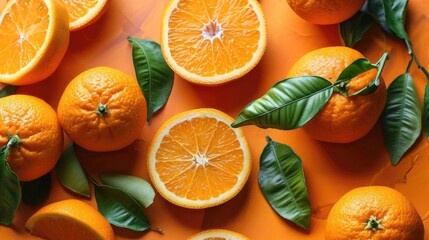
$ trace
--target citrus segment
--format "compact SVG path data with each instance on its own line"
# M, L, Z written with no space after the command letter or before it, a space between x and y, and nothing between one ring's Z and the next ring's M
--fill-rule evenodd
M199 84L214 85L224 83L242 76L252 69L260 60L266 48L266 30L265 21L261 7L256 0L229 0L223 1L211 0L202 2L187 0L172 0L163 15L162 25L161 42L162 51L167 62L177 74L190 81Z
M70 26L70 30L73 31L79 30L88 26L98 20L104 13L107 10L110 0L61 0L65 3L69 16Z
M250 152L245 139L240 129L234 129L230 127L233 119L224 113L214 109L205 108L188 111L174 116L161 126L152 141L148 155L148 168L151 179L155 187L164 198L177 205L189 208L203 208L218 205L230 199L240 191L247 180L251 167Z
M189 237L188 240L248 240L248 238L241 234L229 230L221 229L212 229L208 230L202 231Z
M33 214L26 222L25 226L33 235L50 240L73 240L77 239L94 240L112 240L115 238L112 228L108 222L99 212L83 201L73 199L69 199L49 204L43 207Z
M0 147L5 146L9 143L12 138L16 139L16 144L10 148L7 160L11 168L18 176L21 181L30 181L42 176L47 173L54 167L62 152L63 146L63 134L55 112L49 104L39 98L27 95L11 95L0 99Z
M335 204L332 208L328 216L326 223L325 240L367 239L388 240L422 240L424 237L424 228L422 219L411 202L406 197L396 190L385 186L369 186L353 189L342 196Z
M0 82L15 85L21 85L34 83L43 80L53 73L61 61L67 49L69 41L69 37L68 16L63 3L56 0L10 0L7 3L0 16Z
M64 91L59 102L57 111L59 120L64 130L71 139L77 144L86 149L93 151L112 151L121 149L129 145L137 139L144 125L146 117L146 106L144 97L136 80L129 75L121 71L108 67L97 67L85 71L74 78L68 85Z
M380 79L380 85L374 93L362 96L358 95L354 96L344 96L335 91L332 96L322 110L303 127L306 133L315 139L328 142L343 143L351 142L359 139L366 135L373 127L378 120L384 107L387 98L386 87L383 79ZM315 76L320 76L334 83L338 78L341 72L358 58L364 58L361 53L351 48L339 46L316 49L306 54L296 61L289 71L287 77L293 77L306 75ZM375 77L377 72L375 68L349 80L347 92L349 95L363 88L371 82Z

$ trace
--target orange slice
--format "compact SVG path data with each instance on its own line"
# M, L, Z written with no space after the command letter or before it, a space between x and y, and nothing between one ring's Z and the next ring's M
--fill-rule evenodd
M162 51L166 61L175 72L182 77L194 83L206 85L218 85L239 78L254 68L261 58L265 50L267 41L266 23L261 6L256 0L226 0L222 1L214 0L197 1L189 0L172 0L164 12L161 25L161 43Z
M33 214L27 221L25 225L28 230L34 235L49 240L75 240L79 239L90 240L111 240L115 239L113 230L111 226L105 218L96 210L88 204L82 201L74 199L69 199L50 204L43 207Z
M65 4L69 14L70 26L70 30L73 31L79 30L86 27L90 25L99 19L104 13L106 11L109 4L110 0L84 0L86 1L78 0L62 0Z
M148 169L150 177L157 191L166 199L172 203L182 207L198 209L219 205L234 197L242 188L247 180L251 169L251 163L250 150L241 130L229 127L233 120L231 117L220 111L208 108L203 108L184 112L174 116L163 124L154 137L150 146L148 156Z
M69 25L67 12L63 3L56 0L9 0L7 3L0 16L0 82L13 85L22 85L34 83L42 80L46 78L54 72L60 63L67 49L69 41Z
M228 230L220 229L210 229L212 230L207 230L203 231L191 236L188 240L248 240L248 238L239 233Z

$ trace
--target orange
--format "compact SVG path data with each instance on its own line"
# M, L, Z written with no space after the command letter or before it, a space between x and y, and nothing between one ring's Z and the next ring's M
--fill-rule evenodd
M358 95L350 97L346 97L336 92L334 92L331 98L320 112L303 127L306 132L315 139L328 142L343 143L351 142L361 138L367 134L373 127L379 118L384 107L387 96L385 82L381 79L379 88L374 93L363 96ZM351 48L337 46L318 49L310 52L301 57L291 68L288 73L288 77L308 75L319 76L324 78L332 82L335 82L343 69L350 65L353 61L359 58L363 58L362 54ZM375 78L377 70L372 69L352 79L348 84L348 94L355 92L364 87Z
M348 192L339 199L332 208L328 216L326 223L325 240L373 239L374 240L423 240L424 236L424 230L423 221L411 202L398 191L388 187L382 186L368 186L354 189Z
M62 152L63 146L63 134L55 112L51 106L41 99L27 95L10 95L0 99L0 146L5 146L12 143L7 160L11 168L18 176L21 181L26 181L33 180L47 173L54 167Z
M67 12L63 3L58 0L9 0L7 3L0 16L0 82L12 85L22 85L34 83L42 80L46 78L54 72L60 63L68 47L69 41L69 25Z
M90 240L111 240L115 239L114 233L112 228L108 221L96 210L88 204L80 200L72 199L68 199L46 205L33 214L26 222L25 226L33 235L50 240L75 240L79 239Z
M299 16L310 23L317 24L321 25L334 24L340 23L348 19L354 15L361 8L365 2L365 0L325 0L321 1L315 0L287 0L287 2L293 11Z
M107 67L96 67L83 72L73 79L68 85L64 91L59 102L57 111L60 123L66 133L74 142L82 147L92 151L111 151L120 149L129 145L137 139L143 127L146 117L146 106L144 97L136 80L132 77L125 73L115 69Z
M62 0L65 4L67 10L69 14L70 27L70 31L74 31L79 30L88 26L97 21L104 13L107 9L110 2L110 0L84 0L86 1L78 0Z
M241 130L229 127L233 120L230 116L216 109L204 108L187 111L176 115L164 123L159 129L153 139L148 152L148 171L153 184L160 194L166 199L176 205L188 208L200 209L219 205L234 197L243 187L248 178L251 168L250 150Z
M248 238L239 233L228 230L222 229L212 229L208 230L202 231L189 237L188 240L248 240Z
M256 0L207 0L203 2L190 0L172 0L166 8L163 15L161 26L161 48L167 63L176 73L185 79L197 84L208 85L219 85L241 77L255 67L261 58L265 50L267 42L267 36L266 23L261 6Z

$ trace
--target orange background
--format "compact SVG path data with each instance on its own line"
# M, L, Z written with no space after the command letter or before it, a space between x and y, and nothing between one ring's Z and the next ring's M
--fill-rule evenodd
M381 127L379 122L370 133L362 139L350 144L335 144L319 142L311 139L300 129L289 131L262 129L252 126L243 127L253 154L253 168L249 179L243 190L233 199L223 205L204 210L190 210L172 205L157 194L154 203L146 211L152 225L164 229L162 234L153 231L137 232L114 228L118 239L184 239L203 229L223 228L239 232L253 239L324 239L325 220L331 206L342 194L355 187L367 185L386 185L399 190L413 202L423 219L427 230L429 210L427 184L429 180L429 143L423 135L398 166L391 167L383 141ZM337 25L319 26L305 22L292 12L285 0L260 0L267 19L268 43L265 55L255 69L237 81L218 87L196 86L176 76L172 93L166 106L144 128L138 141L125 149L110 153L92 153L78 148L78 154L87 173L93 176L104 171L132 174L149 180L146 165L146 156L148 145L159 126L174 114L194 108L211 107L221 110L234 117L251 101L261 96L276 82L284 78L292 63L308 51L322 47L341 45ZM55 108L66 85L74 76L87 69L101 65L113 67L135 76L128 36L152 39L159 42L162 12L168 0L112 0L110 8L98 22L88 28L72 33L68 51L57 71L45 81L30 86L20 87L18 92L37 96L44 99ZM270 208L259 188L257 178L260 156L268 135L275 141L288 144L302 159L313 210L310 227L307 231L302 230L280 217ZM409 58L404 43L384 34L375 27L356 48L373 62L377 61L385 49L389 52L389 59L382 75L387 84L405 71ZM428 68L429 54L427 47L429 39L429 8L425 0L410 0L409 4L407 28L416 53L422 65ZM8 227L0 226L0 240L20 239L37 239L29 235L24 228L25 220L38 209L21 204L12 225ZM53 184L51 193L46 203L77 197L60 186L52 173ZM411 73L415 80L421 103L426 79L414 65ZM85 200L95 207L95 199ZM5 0L0 0L0 6L4 6ZM429 240L429 232L425 238Z

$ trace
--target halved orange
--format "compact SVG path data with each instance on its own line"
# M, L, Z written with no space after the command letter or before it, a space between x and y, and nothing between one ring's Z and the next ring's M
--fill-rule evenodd
M75 240L79 239L86 240L111 240L115 239L114 233L112 228L108 221L96 210L88 204L80 200L74 199L68 199L46 205L33 214L26 222L25 227L29 230L31 234L49 240Z
M42 80L46 78L54 72L60 63L68 47L69 41L69 28L68 15L64 5L60 0L9 0L5 6L0 16L0 82L12 85L22 85L34 83Z
M267 38L266 23L261 6L256 0L225 0L221 1L215 0L196 1L192 0L172 0L165 10L162 18L161 29L161 45L163 54L170 67L180 76L194 83L205 85L218 85L239 78L254 68L261 58L266 48Z
M62 0L65 4L69 14L70 26L70 30L73 31L79 30L86 27L90 25L99 19L104 13L107 10L110 0L84 0L86 1L78 0Z
M180 113L167 120L159 129L153 139L148 152L148 171L153 184L159 193L170 202L179 206L196 209L206 208L222 204L235 196L243 187L248 178L251 168L251 158L249 148L241 129L231 128L232 118L219 110L208 108L201 108Z
M212 229L208 230L202 231L189 237L188 240L248 240L248 238L241 234L233 231L222 229Z

